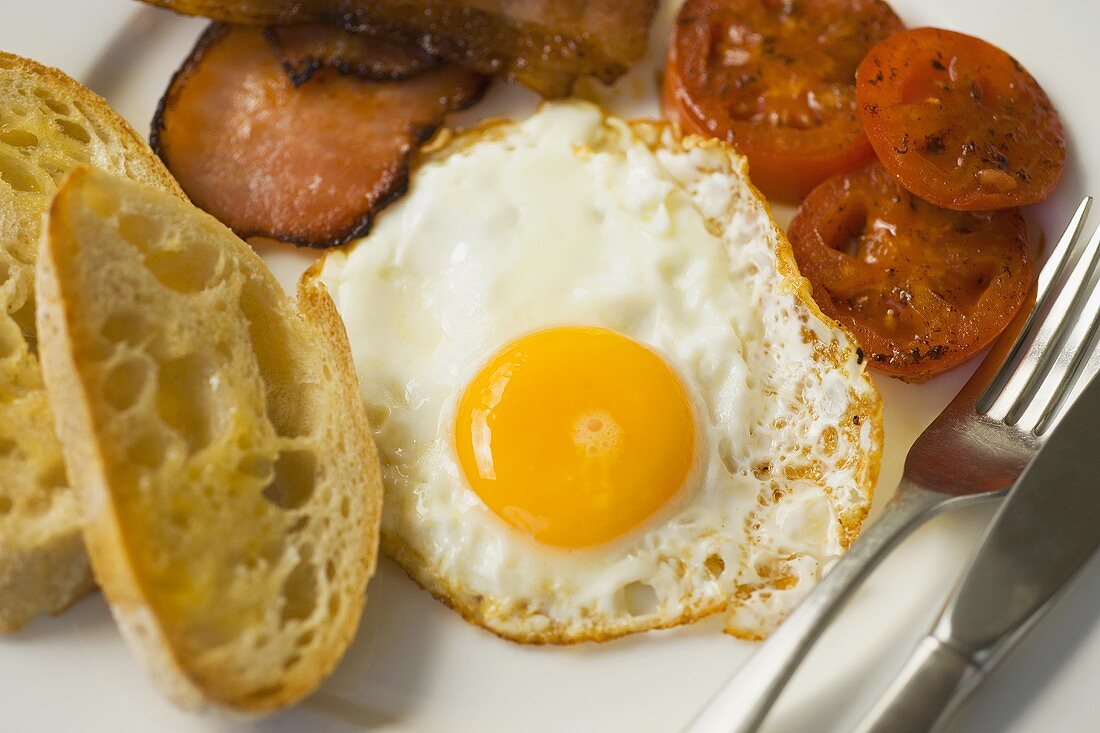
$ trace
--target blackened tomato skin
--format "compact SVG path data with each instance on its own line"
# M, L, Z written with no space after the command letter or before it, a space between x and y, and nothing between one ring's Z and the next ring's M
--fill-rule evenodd
M833 176L810 193L792 220L788 234L801 273L811 282L815 299L822 311L842 324L857 338L871 368L907 381L920 382L958 366L989 344L1003 331L1026 301L1032 284L1032 259L1025 223L1016 208L989 212L959 212L935 206L908 193L876 161L858 170Z
M795 4L778 0L688 0L680 10L668 54L662 96L665 114L685 131L723 139L748 157L753 182L770 198L796 203L818 183L836 172L857 167L872 156L873 151L862 129L855 91L855 71L864 55L877 42L904 27L900 20L883 0L803 0Z
M898 33L875 46L860 65L856 84L862 119L873 148L885 167L907 190L939 206L965 211L991 210L1034 204L1050 196L1065 168L1067 139L1059 116L1041 86L1015 59L993 45L962 33L932 28L919 28Z

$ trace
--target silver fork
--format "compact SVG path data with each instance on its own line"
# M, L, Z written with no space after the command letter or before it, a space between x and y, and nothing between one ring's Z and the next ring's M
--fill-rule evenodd
M953 401L919 437L909 451L900 485L879 519L866 530L809 595L714 698L688 728L688 733L750 733L758 728L792 673L858 585L901 540L939 512L1003 495L1044 442L1047 433L1085 371L1097 368L1084 358L1100 324L1100 288L1095 287L1100 271L1100 228L1083 244L1082 230L1093 199L1085 197L1041 271L1036 289L1036 306L1016 336L1004 335Z

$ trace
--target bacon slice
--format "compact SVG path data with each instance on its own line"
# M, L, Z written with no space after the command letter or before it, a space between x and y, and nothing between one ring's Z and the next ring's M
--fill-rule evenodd
M295 87L261 29L211 24L172 81L154 120L152 144L193 202L228 225L243 237L264 236L314 247L336 246L366 233L376 212L405 192L411 153L437 129L447 111L463 108L478 100L488 84L486 78L452 65L443 65L398 82L365 82L329 68L317 70L305 84Z
M344 74L350 74L365 80L400 80L413 76L439 65L439 59L418 46L348 32L338 26L329 24L305 24L301 25L271 27L266 30L267 37L279 55L285 68L295 85L302 85L320 68L334 68Z
M481 73L503 75L524 84L549 97L568 95L577 76L593 75L610 84L645 54L649 29L658 0L144 0L149 3L226 22L266 25L325 21L344 25L347 29L420 44L431 53Z

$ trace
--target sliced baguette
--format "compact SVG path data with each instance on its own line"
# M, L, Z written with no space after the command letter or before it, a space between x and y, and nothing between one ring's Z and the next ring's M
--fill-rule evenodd
M183 197L182 191L141 137L100 98L61 72L26 59L0 52L0 631L14 631L37 613L60 611L94 586L80 531L80 514L67 480L37 359L33 281L42 218L61 178L76 165L90 165L121 174Z
M83 167L70 174L51 204L37 274L39 327L44 377L56 411L68 471L78 477L87 543L96 576L127 639L166 694L182 706L219 706L247 712L269 712L303 698L335 666L354 634L375 565L382 491L379 469L342 324L326 292L315 286L299 290L299 315L259 256L214 218L170 195Z

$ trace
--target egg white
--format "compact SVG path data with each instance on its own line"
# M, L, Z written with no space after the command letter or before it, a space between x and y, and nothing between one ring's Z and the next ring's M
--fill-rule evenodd
M515 640L562 642L597 639L681 623L730 607L728 629L747 638L765 635L846 547L867 511L881 448L880 404L850 339L810 303L784 240L745 174L744 160L724 145L693 139L682 141L661 124L626 124L586 102L548 103L526 121L493 123L440 144L417 166L407 196L382 214L370 236L326 257L316 271L332 294L345 323L384 466L383 548L417 581L476 623ZM690 479L679 497L638 528L601 546L565 550L541 544L501 521L467 485L454 446L455 407L470 380L495 351L521 335L556 325L598 326L629 336L659 353L681 378L696 408L698 453Z

